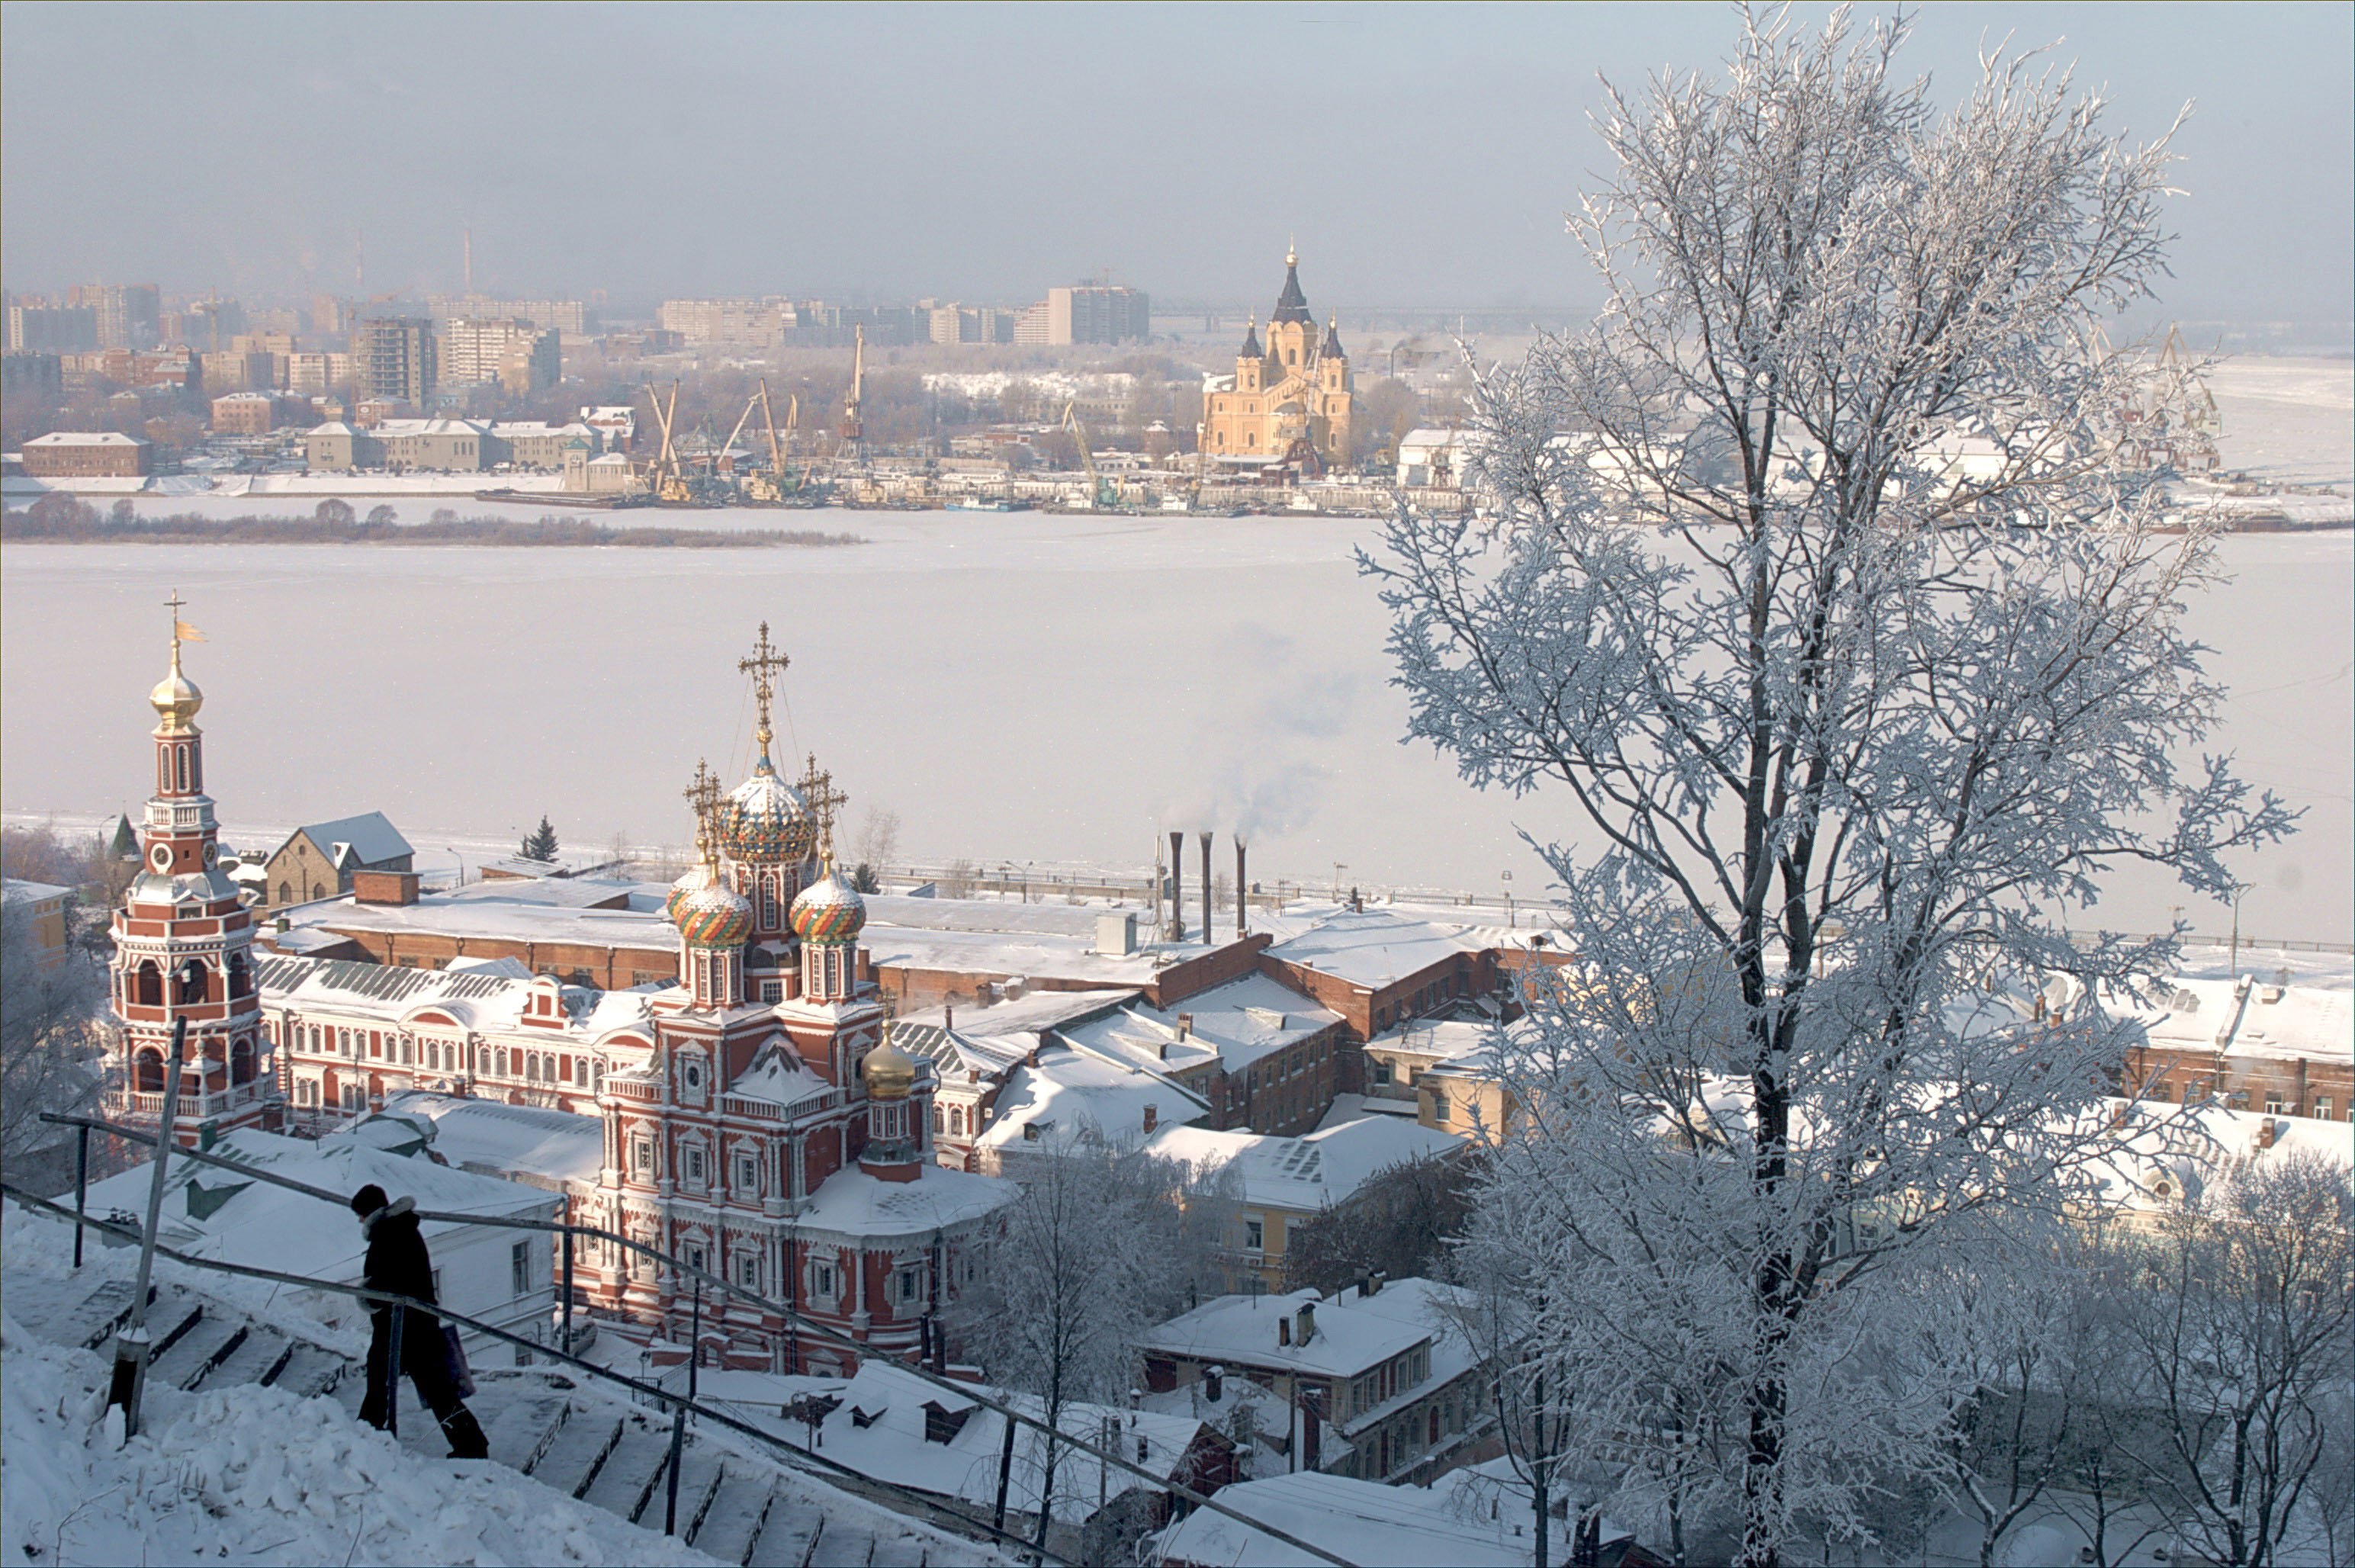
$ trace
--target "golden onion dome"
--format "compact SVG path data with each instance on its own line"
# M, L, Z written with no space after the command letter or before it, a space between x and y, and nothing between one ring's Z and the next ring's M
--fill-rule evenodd
M203 693L181 670L178 641L175 639L171 667L166 677L151 689L148 699L159 716L159 727L165 731L179 732L190 729L190 722L202 706Z
M912 1092L918 1074L918 1062L894 1043L887 1031L884 1040L863 1059L859 1071L870 1097L883 1100L904 1099Z

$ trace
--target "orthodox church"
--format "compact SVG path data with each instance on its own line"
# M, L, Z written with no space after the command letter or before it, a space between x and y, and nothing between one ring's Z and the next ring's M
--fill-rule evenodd
M939 1166L932 1147L932 1064L894 1046L874 984L860 979L864 900L832 861L832 821L844 798L814 761L797 787L773 761L774 677L789 662L762 634L741 669L753 677L758 755L750 776L728 794L701 764L687 795L696 815L698 864L670 889L664 905L679 934L679 983L613 994L501 977L401 998L420 981L474 980L373 965L329 965L391 1000L378 1028L319 1026L283 1008L268 1019L253 982L250 917L214 863L216 830L193 720L202 697L182 672L176 621L171 673L155 689L158 785L141 839L147 865L116 917L115 1012L121 1023L108 1108L117 1119L153 1122L160 1113L165 1040L177 1017L190 1019L188 1059L175 1128L185 1142L236 1125L278 1125L289 1107L352 1115L406 1088L522 1105L562 1083L568 1105L595 1109L602 1149L591 1192L574 1191L571 1216L720 1276L890 1355L945 1358L939 1317L971 1269L969 1251L1016 1191L1009 1183ZM593 1242L575 1260L576 1300L633 1328L685 1342L693 1309L694 1278L625 1247ZM702 1294L703 1354L730 1366L800 1372L855 1371L855 1356L800 1340L788 1318L710 1289ZM487 1045L470 1013L496 991L516 991L518 1008L502 1040L538 1032L546 1051ZM280 958L272 965L317 969L317 962Z
M1296 251L1286 253L1287 274L1263 341L1254 315L1238 355L1234 375L1206 381L1199 449L1211 459L1242 463L1303 463L1309 467L1338 467L1348 460L1354 388L1349 365L1337 335L1337 318L1329 321L1320 338L1298 280Z

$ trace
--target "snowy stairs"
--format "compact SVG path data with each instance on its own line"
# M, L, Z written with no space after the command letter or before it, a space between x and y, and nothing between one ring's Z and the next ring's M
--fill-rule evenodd
M909 1568L984 1560L989 1549L962 1541L943 1555L943 1539L932 1532L837 1515L820 1501L832 1488L702 1441L690 1431L683 1443L677 1516L678 1537L710 1556L748 1568ZM570 1385L530 1374L485 1373L467 1403L486 1432L492 1459L633 1523L660 1531L668 1508L669 1423L646 1412L564 1392ZM250 1382L284 1387L303 1397L328 1395L357 1415L366 1381L357 1361L171 1286L158 1286L149 1297L150 1379L193 1390ZM51 1296L15 1313L26 1328L49 1340L102 1351L129 1315L133 1286L112 1279L84 1293ZM402 1445L436 1458L447 1451L438 1425L404 1381L399 1414Z

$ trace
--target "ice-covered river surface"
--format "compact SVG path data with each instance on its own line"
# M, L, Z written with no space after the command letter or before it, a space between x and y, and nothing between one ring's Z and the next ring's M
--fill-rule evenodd
M738 512L720 524L851 530L870 541L851 548L703 550L248 546L16 546L0 555L0 805L10 813L98 814L136 804L148 781L146 689L162 672L167 592L177 586L209 641L189 652L189 673L206 688L210 788L231 822L284 823L382 808L418 842L516 836L546 812L568 842L679 843L689 835L679 793L698 757L741 777L751 747L749 688L735 667L762 618L790 656L781 752L815 752L854 798L898 812L903 856L1137 866L1158 827L1206 827L1251 829L1254 878L1309 880L1439 887L1536 892L1544 874L1515 834L1570 835L1572 810L1558 793L1516 799L1470 791L1427 746L1401 745L1406 702L1388 683L1384 613L1352 558L1377 528L1367 520ZM2243 926L2265 935L2344 942L2355 934L2355 705L2350 699L2355 549L2344 533L2228 539L2229 585L2193 606L2191 624L2235 694L2222 741L2248 774L2310 809L2299 837L2247 863ZM2186 896L2147 878L2121 880L2098 914L2106 926L2148 930ZM687 514L637 511L600 520L678 525ZM2200 927L2222 929L2222 913L2194 905ZM259 510L242 501L170 509Z

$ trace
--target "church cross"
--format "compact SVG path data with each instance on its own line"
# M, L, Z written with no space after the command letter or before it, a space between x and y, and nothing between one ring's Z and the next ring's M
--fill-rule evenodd
M709 769L706 761L698 760L694 777L683 795L696 815L698 847L708 857L712 840L712 825L719 807L720 794L718 778Z
M771 645L767 622L760 624L753 655L739 660L739 670L753 676L758 719L756 736L762 756L766 756L773 736L771 721L772 704L774 693L774 676L790 666L790 657Z
M835 787L830 773L820 769L813 753L808 756L805 773L800 783L801 793L818 826L820 840L829 859L832 852L832 830L837 811L847 801L847 795Z

